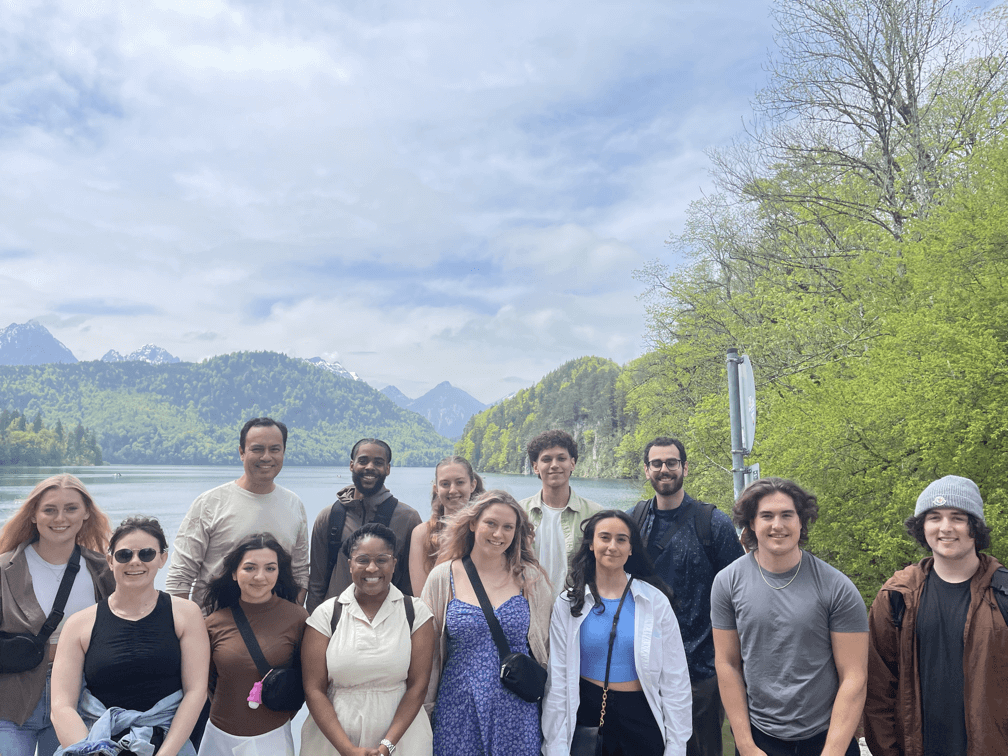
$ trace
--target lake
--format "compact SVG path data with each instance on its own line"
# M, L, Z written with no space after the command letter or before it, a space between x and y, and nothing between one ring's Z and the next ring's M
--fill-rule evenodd
M37 482L53 474L69 472L82 480L101 509L107 514L114 525L130 514L146 514L159 518L171 543L183 517L196 496L205 491L239 477L242 472L241 466L150 466L108 465L99 467L62 467L44 468L0 467L0 523L4 522L30 492ZM310 529L317 514L334 501L338 490L352 482L348 468L286 466L277 478L278 483L298 494L305 506ZM398 499L415 508L425 520L429 517L431 489L435 468L393 468L385 483ZM637 481L584 479L574 478L571 484L578 494L608 507L626 509L639 499L642 488ZM482 475L486 488L503 488L519 500L532 495L540 489L540 481L533 476L490 474Z

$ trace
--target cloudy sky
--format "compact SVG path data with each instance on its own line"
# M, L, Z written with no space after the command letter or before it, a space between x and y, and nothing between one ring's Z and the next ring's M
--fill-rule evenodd
M0 14L0 326L37 318L82 361L154 342L187 361L239 350L266 350L337 360L377 388L393 383L413 398L446 379L487 403L530 384L569 359L593 353L624 363L644 351L644 313L633 271L656 257L675 264L663 242L681 230L687 205L711 187L705 150L739 134L774 38L767 3L749 0L598 3L570 2L218 2L26 3L4 0Z

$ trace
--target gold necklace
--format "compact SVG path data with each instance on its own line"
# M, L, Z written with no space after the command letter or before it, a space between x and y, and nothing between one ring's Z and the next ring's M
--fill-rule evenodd
M802 561L802 556L800 556L799 564L794 576L786 583L781 586L774 586L769 583L763 573L755 552L753 555L762 578L765 583L773 590L781 590L785 588L793 582L799 573Z

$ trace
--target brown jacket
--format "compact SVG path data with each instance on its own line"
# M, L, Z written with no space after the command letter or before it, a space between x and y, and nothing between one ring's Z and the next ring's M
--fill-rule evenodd
M340 595L352 582L350 575L348 558L340 554L331 573L328 569L329 557L328 539L329 519L332 506L324 508L317 517L313 527L311 538L309 583L305 608L311 613L325 600ZM415 509L399 501L394 509L389 526L396 536L397 541L396 568L392 582L407 596L413 596L408 569L410 542L413 529L421 523L421 517ZM364 524L374 521L379 505L392 494L386 488L363 499L354 499L354 486L348 486L337 492L337 499L347 508L342 540L344 544L356 530ZM415 590L419 592L422 586L417 586Z
M13 633L38 633L47 618L36 598L24 550L30 543L25 541L13 551L0 555L0 630ZM43 694L49 665L45 661L36 668L19 673L0 674L0 719L22 725L28 719ZM95 601L101 601L115 590L114 578L103 555L87 549L81 549L83 564L91 574L95 590Z
M923 756L921 695L916 636L916 618L926 578L933 566L933 558L929 557L898 572L884 584L872 605L869 614L870 645L869 649L867 699L863 710L866 742L873 756ZM980 568L971 580L971 600L964 631L964 697L968 751L969 756L986 756L990 754L1008 754L1008 630L990 587L991 576L1002 565L989 555L980 554ZM892 590L902 593L906 606L900 630L894 624L889 594Z

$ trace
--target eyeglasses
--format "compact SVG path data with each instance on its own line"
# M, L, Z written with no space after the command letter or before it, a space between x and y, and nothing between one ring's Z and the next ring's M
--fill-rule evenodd
M389 554L385 555L379 555L373 558L365 555L354 556L353 561L355 565L362 568L367 568L373 561L377 566L379 568L384 568L390 564L394 557Z
M132 560L135 552L131 549L122 548L114 552L113 556L116 561L121 564L127 564ZM158 550L154 548L144 548L136 552L142 562L149 563L153 561L158 555Z
M672 472L673 472L681 468L683 463L682 460L675 458L665 460L655 459L649 460L649 466L652 471L659 472L664 465Z

